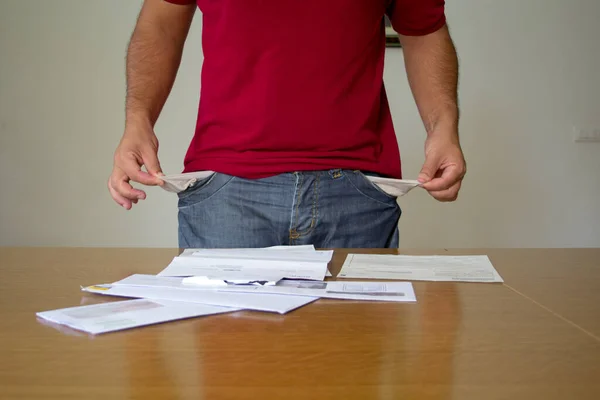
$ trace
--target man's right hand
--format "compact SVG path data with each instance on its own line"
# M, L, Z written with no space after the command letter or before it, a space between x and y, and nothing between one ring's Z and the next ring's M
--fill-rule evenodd
M126 62L127 93L125 110L126 120L125 132L114 154L114 167L108 182L109 193L117 203L126 209L130 209L134 203L146 198L146 193L131 186L131 181L147 185L162 185L163 181L156 176L162 175L157 155L158 149L158 141L153 129L173 85L181 59L185 42L197 7L195 1L188 0L169 3L163 0L144 0L137 22L128 47Z
M142 122L143 123L129 124L114 154L114 166L108 182L108 189L113 199L120 205L128 210L137 202L146 198L146 192L132 187L130 181L152 186L162 185L163 181L156 176L163 175L157 156L158 150L158 141L150 123ZM147 171L141 170L143 165Z

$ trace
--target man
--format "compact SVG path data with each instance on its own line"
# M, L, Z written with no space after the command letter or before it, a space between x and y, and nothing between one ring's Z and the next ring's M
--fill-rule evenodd
M185 40L197 5L202 13L204 63L202 70L201 95L196 130L185 159L185 172L216 171L179 194L179 247L260 247L281 244L313 244L319 247L397 247L400 210L395 198L382 191L366 177L372 175L401 178L400 157L383 81L385 41L383 16L387 14L401 38L409 82L427 132L424 164L418 178L424 188L438 201L455 201L466 169L458 137L457 56L445 22L444 0L145 0L130 43L127 58L126 129L114 157L114 168L109 181L109 191L116 202L128 210L147 194L130 186L130 180L146 185L161 185L161 168L157 157L158 143L153 127L168 96L177 73Z

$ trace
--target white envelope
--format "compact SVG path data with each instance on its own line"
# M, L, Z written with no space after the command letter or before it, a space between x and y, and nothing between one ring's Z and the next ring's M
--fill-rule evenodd
M247 286L231 285L220 287L216 290L223 292L254 293L261 293L284 294L302 296L313 296L323 298L369 301L398 302L417 302L416 297L411 282L322 282L289 280L280 282L274 286Z
M265 286L275 286L283 277L272 278L262 279L231 279L226 280L224 279L218 279L210 278L203 276L192 276L188 277L184 277L182 282L184 285L188 285L212 287L216 288L220 287L224 287L230 285L242 285Z
M326 277L328 261L331 257L326 253L318 253L309 257L298 257L294 259L284 259L277 257L266 257L258 258L237 254L235 258L226 257L224 253L216 254L209 251L210 257L192 256L175 257L165 269L158 273L158 276L175 276L179 277L200 276L214 279L231 280L247 279L254 280L278 280L282 278L322 280Z
M277 254L280 259L285 260L298 260L298 256L303 256L302 260L309 258L314 261L330 262L334 251L317 251L313 245L282 245L263 248L241 248L219 249L199 249L189 248L184 250L178 257L192 257L214 255L228 257L237 256L241 256L263 257L272 258L270 254L264 254L265 251L272 253ZM332 275L328 269L325 274L326 277L331 277Z
M276 295L272 298L267 297L265 299L283 302L277 306L283 306L290 301L290 297L315 298L324 298L373 301L408 302L416 302L416 297L411 282L332 282L297 280L283 280L272 286L239 285L227 285L217 286L198 283L198 285L185 284L183 278L163 277L151 275L135 274L107 286L111 286L112 293L105 294L115 294L114 288L137 288L156 289L156 293L164 293L161 289L178 289L182 292L191 292L185 297L169 298L173 300L184 300L196 296L203 297L197 293L204 292L206 299L217 299L214 293L230 295L238 294L243 296L236 299L236 295L231 297L237 301L245 299L243 295L260 297L265 296ZM99 289L104 292L108 291L103 284ZM235 307L243 307L243 303L236 303ZM234 303L228 303L231 307Z
M55 324L67 326L71 328L93 334L97 334L127 329L170 321L201 316L236 311L238 309L193 303L162 300L156 300L138 299L73 307L36 313L38 317Z
M275 294L233 293L218 292L214 290L198 289L193 288L189 285L184 285L181 278L160 277L149 275L135 275L113 284L96 285L82 288L83 291L105 295L114 296L163 300L181 301L245 309L273 312L284 314L318 299L317 297L288 296Z

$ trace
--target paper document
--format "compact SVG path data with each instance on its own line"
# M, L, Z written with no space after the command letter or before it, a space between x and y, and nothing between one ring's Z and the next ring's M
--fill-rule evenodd
M188 277L184 277L182 283L185 285L205 286L212 287L222 287L230 285L243 285L266 286L274 286L280 279L275 280L261 279L260 280L254 279L232 279L228 280L207 278L203 276L192 276Z
M313 245L303 245L291 246L283 245L281 246L275 246L263 248L234 248L228 249L224 248L216 249L198 249L190 248L184 249L182 253L178 256L191 256L195 253L204 252L211 252L223 255L242 253L243 254L250 252L269 251L280 251L286 253L280 253L278 254L301 253L313 253L317 251Z
M50 322L93 334L97 334L127 329L181 319L228 312L237 311L235 308L231 308L193 303L179 302L164 300L152 300L140 299L74 307L36 313L40 318Z
M182 283L182 278L171 278L137 274L112 284L90 286L82 289L83 291L105 295L139 298L181 301L263 311L279 313L283 314L316 300L317 297L286 296L273 294L235 293L217 291L213 288L194 287Z
M236 259L259 260L259 261L268 260L302 262L308 262L327 263L331 261L333 254L333 250L315 251L272 250L259 248L257 249L232 249L228 250L216 249L202 249L191 253L191 257L213 258L224 259Z
M312 245L279 245L277 246L273 246L264 248L265 250L269 250L293 252L315 252L316 248Z
M411 282L353 282L349 283L339 282L322 282L295 280L285 280L279 282L274 286L235 286L219 287L218 290L224 292L267 293L292 295L301 296L311 296L323 298L376 301L407 302L415 302L416 298Z
M442 281L487 282L503 282L502 278L495 269L487 256L424 256L390 255L349 254L346 259L337 278L384 279L407 280Z
M327 284L327 292L334 293L339 293L370 294L380 294L403 293L401 289L397 286L398 282L392 282L388 283L382 282L350 282L346 283L342 282L332 282Z
M414 302L416 299L411 282L328 282L304 280L282 280L274 286L232 285L215 286L211 285L187 285L183 283L186 278L160 277L152 275L135 274L120 281L110 284L113 288L117 286L152 288L172 288L184 290L190 290L212 292L217 292L225 294L273 294L278 295L331 298L340 299L367 300L406 302ZM362 293L357 287L362 287Z
M275 259L285 261L293 261L297 260L329 263L333 255L333 250L317 251L313 245L300 245L296 246L275 246L264 248L250 248L243 249L239 248L229 249L185 249L178 257L190 257L201 256L208 257L213 256L231 258L241 257L244 258L250 257L256 259ZM325 277L331 277L331 272L327 269L325 273ZM268 253L265 255L265 251L272 252L272 254Z
M202 276L213 279L236 280L260 280L277 281L282 278L323 280L327 272L327 265L332 256L332 251L308 253L304 256L297 253L282 255L277 251L233 251L226 254L216 251L207 250L194 252L190 255L175 257L166 269L160 272L158 276L176 276L180 277L195 276Z
M199 180L205 179L216 173L212 171L199 171L187 173L166 175L160 177L164 182L163 189L170 192L178 193L183 191ZM389 178L366 176L367 178L385 192L390 195L395 197L399 197L404 195L414 188L421 184L415 180L404 180Z

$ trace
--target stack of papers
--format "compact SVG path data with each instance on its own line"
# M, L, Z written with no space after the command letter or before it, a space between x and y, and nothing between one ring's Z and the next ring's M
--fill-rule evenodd
M328 266L334 251L318 251L312 246L280 246L260 249L186 250L157 275L136 274L116 282L83 287L83 291L97 294L138 299L77 307L37 313L39 317L52 323L95 334L108 332L181 319L244 310L250 310L284 314L322 298L368 301L415 302L416 298L411 282L384 281L387 279L408 280L486 282L503 282L487 256L417 256L349 254L338 277L342 278L385 279L382 281L323 281L329 275Z
M184 278L165 277L149 275L136 274L122 280L109 285L97 285L82 289L88 292L114 296L137 297L195 302L206 304L220 305L261 311L276 312L283 314L320 298L328 298L377 301L412 302L417 301L411 284L407 282L331 282L296 280L281 280L273 286L247 285L239 285L233 284L222 286L186 284Z
M180 256L174 258L167 268L160 272L157 276L177 277L198 276L210 279L225 280L252 281L278 281L284 278L293 279L323 280L327 274L327 266L333 256L333 251L318 251L312 246L299 246L299 250L292 247L279 247L263 249L202 250L187 250Z
M317 297L284 296L272 294L225 293L212 286L203 288L184 285L181 278L164 277L149 275L134 275L121 281L110 284L90 286L82 289L87 292L113 296L179 301L236 308L279 313L283 314L316 300Z
M308 304L320 298L400 302L415 302L416 298L411 284L404 282L324 282L325 276L331 276L327 268L334 251L318 251L312 246L277 246L263 249L219 249L215 250L187 249L157 275L136 274L116 282L83 287L83 291L102 295L133 298L138 299L111 303L76 307L38 313L39 317L54 324L58 324L94 334L109 332L179 319L244 310L251 310L284 314Z

